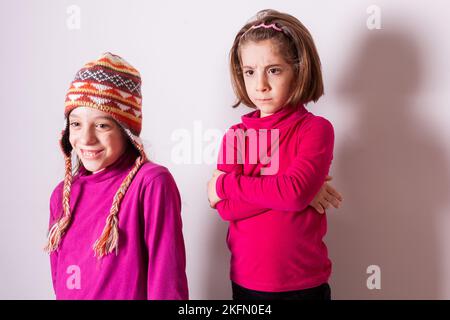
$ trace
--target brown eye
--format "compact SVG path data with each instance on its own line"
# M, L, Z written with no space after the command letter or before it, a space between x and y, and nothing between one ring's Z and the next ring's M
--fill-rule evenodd
M106 129L110 128L110 125L103 123L99 124L96 126L101 129Z
M247 76L250 76L254 74L254 71L252 70L248 70L243 73Z
M269 73L273 74L277 74L281 73L281 69L279 68L271 68L270 70L269 68Z
M70 121L70 126L73 127L78 127L80 125L79 122L73 121L71 123Z

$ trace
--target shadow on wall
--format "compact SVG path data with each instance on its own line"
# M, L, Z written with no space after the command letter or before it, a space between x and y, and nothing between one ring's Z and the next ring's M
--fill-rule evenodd
M226 242L226 236L229 223L221 220L216 210L214 209L209 209L215 211L208 213L217 215L217 220L212 227L210 236L207 238L211 240L208 245L208 257L210 257L208 272L205 276L207 280L206 285L206 299L215 300L231 300L232 298L231 285L229 273L230 267L230 254Z
M424 68L422 63L427 58L420 53L418 40L413 35L399 29L394 33L387 31L373 31L362 42L354 60L347 62L346 72L341 78L338 95L355 116L353 135L344 140L335 152L334 163L335 181L339 181L339 187L345 198L343 207L335 214L329 215L329 231L326 240L333 263L332 289L334 299L442 299L440 286L443 272L439 254L444 249L439 247L436 227L439 223L441 209L448 203L449 177L449 163L439 139L431 131L426 119L414 116L413 108L432 108L430 105L417 105L416 98L421 91ZM366 283L368 276L366 270L369 265L378 265L381 270L381 290L368 290Z

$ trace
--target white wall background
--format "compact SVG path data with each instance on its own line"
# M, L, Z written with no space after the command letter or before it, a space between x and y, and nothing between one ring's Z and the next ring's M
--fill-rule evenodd
M335 155L331 171L336 186L346 198L342 210L329 210L329 230L326 240L334 266L331 282L333 299L450 299L450 183L449 34L450 4L444 0L416 1L396 0L290 1L110 1L10 1L0 0L1 65L0 98L1 177L0 182L0 299L53 299L48 258L42 250L47 230L49 196L54 187L63 177L63 161L57 142L63 123L63 105L65 92L76 71L86 62L107 51L121 55L141 71L143 82L144 123L142 135L152 159L170 169L176 180L183 199L184 234L187 252L187 270L191 299L230 299L231 291L228 277L229 257L225 242L226 225L209 206L206 194L206 184L214 168L207 155L217 143L209 134L224 130L239 120L241 115L250 111L244 107L232 110L233 95L229 81L227 57L235 33L258 10L272 8L295 15L309 28L316 42L323 65L326 94L317 104L306 106L311 112L327 117L334 125L336 134ZM192 136L191 163L176 163L172 153L178 142L171 139L173 134L184 129ZM375 264L381 269L381 290L368 290L366 268ZM366 11L373 4L381 9L381 29L370 30L366 24L371 15ZM71 30L67 25L70 15L65 11L74 3L80 10L80 29Z

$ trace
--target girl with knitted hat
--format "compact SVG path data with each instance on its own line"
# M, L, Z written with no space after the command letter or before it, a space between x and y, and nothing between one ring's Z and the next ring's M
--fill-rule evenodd
M65 159L65 178L52 193L50 203L50 227L46 249L50 254L53 285L57 299L188 299L188 290L185 269L186 262L181 217L181 200L175 181L167 169L148 160L139 136L142 123L141 98L141 82L139 72L119 56L107 52L97 60L86 64L76 75L66 96L65 105L66 128L62 132L60 143ZM72 152L76 157L76 168L72 170Z
M306 299L329 300L331 296L328 280L331 272L331 262L323 239L327 228L325 210L331 206L339 207L342 197L336 190L327 184L329 170L333 156L334 134L333 127L328 120L314 115L305 108L304 104L318 100L323 94L323 87L320 60L310 33L299 20L290 15L272 10L263 10L241 28L235 38L230 54L231 79L237 98L236 106L242 103L256 110L242 116L242 122L233 126L224 137L217 167L208 185L209 202L229 224L227 243L231 253L231 274L233 299Z

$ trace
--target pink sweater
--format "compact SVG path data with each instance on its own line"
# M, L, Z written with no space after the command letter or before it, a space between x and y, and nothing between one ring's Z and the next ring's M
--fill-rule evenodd
M188 299L188 290L185 269L185 250L182 229L180 196L174 180L166 168L150 162L143 165L134 178L122 201L118 216L119 224L119 252L110 254L100 260L95 257L92 248L95 241L101 234L115 194L123 180L134 164L135 155L126 152L115 163L99 173L89 174L84 170L74 177L71 193L70 203L72 211L72 222L62 240L58 251L50 255L53 284L57 299ZM62 213L62 182L52 193L50 204L51 215L50 220L51 225Z
M249 131L263 132L267 129L278 129L279 135L278 163L274 164L276 157L275 149L269 147L268 154L273 156L272 163L251 160L249 153L252 147L249 143L250 138L245 139L245 161L238 162L236 146L231 139L224 138L217 168L228 173L219 177L216 186L218 195L222 199L216 207L222 218L230 223L227 238L227 243L232 255L230 275L231 280L244 287L253 290L275 292L298 290L315 287L328 281L331 271L331 262L328 258L327 248L323 241L327 228L326 215L322 215L309 205L324 182L329 170L333 156L334 132L330 122L307 111L302 104L294 107L284 108L272 115L262 118L258 110L243 116L242 123L233 126L230 130L241 129L250 137ZM234 163L226 163L227 151L234 147ZM268 175L261 175L261 168L271 168L279 169ZM256 135L259 149L264 146L264 136Z

